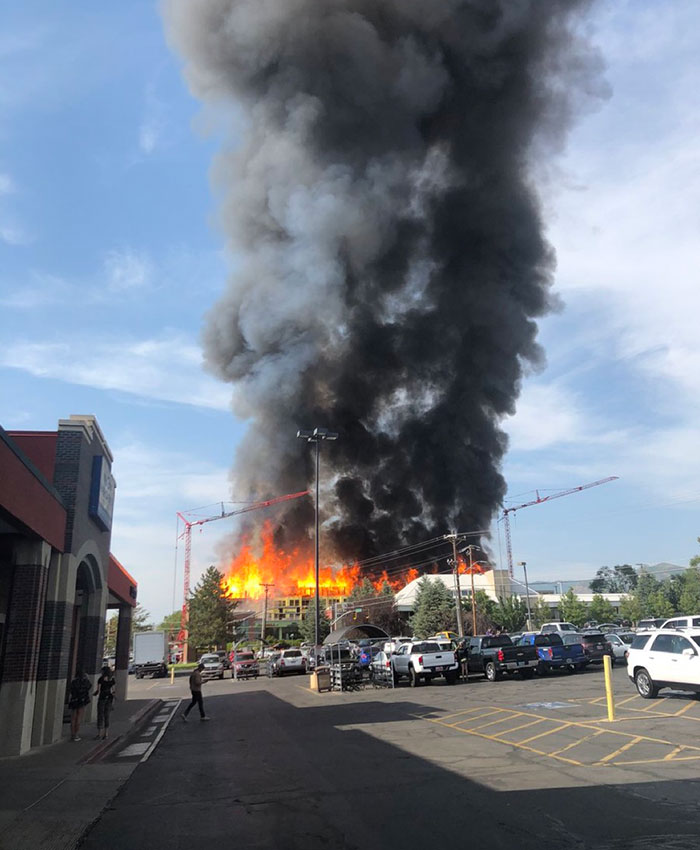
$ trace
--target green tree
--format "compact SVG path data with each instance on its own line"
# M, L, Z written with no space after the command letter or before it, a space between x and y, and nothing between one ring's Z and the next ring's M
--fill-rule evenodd
M527 606L526 601L515 595L508 597L500 597L494 611L493 616L495 623L507 632L511 632L516 631L525 627L527 620Z
M138 602L132 613L132 632L152 630L153 626L150 613Z
M169 643L176 642L181 626L182 613L178 610L164 617L164 618L158 626L156 630L163 631L167 634Z
M188 604L189 616L188 620L189 642L198 649L213 647L223 647L232 637L232 613L237 604L223 595L221 584L224 577L214 566L209 566L202 576L193 591Z
M344 626L351 626L359 622L371 623L383 629L390 634L399 634L402 630L402 620L395 604L394 590L386 580L377 588L370 579L365 578L362 582L355 586L349 595L346 604L349 609L338 622L337 627Z
M315 640L315 607L313 599L307 610L306 616L302 621L300 625L300 632L304 641L313 644ZM331 631L331 626L330 621L322 606L320 610L319 629L319 640L321 644Z
M660 586L650 597L650 612L653 617L663 618L671 617L674 613L674 609L666 594L664 587Z
M115 655L116 649L116 644L118 621L118 613L112 613L105 623L104 642L104 656L107 657Z
M600 594L594 594L592 601L588 609L588 619L596 621L600 623L605 622L610 622L615 616L615 611L611 603Z
M615 592L611 589L615 582L614 574L610 567L604 566L597 570L595 578L589 583L589 588L594 594L598 594L606 592Z
M641 606L636 594L630 594L621 598L619 612L621 618L629 621L635 624L643 617Z
M693 556L690 560L689 565L691 568L694 567L700 567L700 553L699 555ZM700 543L700 537L698 537L696 542Z
M660 587L660 582L651 574L643 571L639 576L637 586L635 590L635 596L639 605L640 613L640 618L655 616L653 612L656 595Z
M497 603L492 600L484 590L476 590L474 596L476 616L476 634L484 634L495 624L494 613L497 607ZM464 630L466 635L471 635L473 630L473 614L471 602L471 593L466 597L464 597L462 606Z
M531 601L531 615L534 627L539 628L545 623L551 621L551 610L544 597L539 593L534 601L534 605Z
M627 593L632 591L636 586L638 578L637 574L633 566L628 564L616 565L612 568L605 566L598 569L596 576L589 584L590 589L596 594L605 593Z
M681 612L690 615L700 611L700 569L691 567L683 573L683 588L680 597L680 603L679 608Z
M416 636L422 638L430 636L441 630L451 630L455 629L456 615L454 597L441 581L437 580L432 581L426 576L419 583L413 615L410 619L410 624Z
M587 618L587 607L578 597L573 590L573 588L571 588L561 597L560 606L560 610L562 619L572 623L579 627L582 627Z

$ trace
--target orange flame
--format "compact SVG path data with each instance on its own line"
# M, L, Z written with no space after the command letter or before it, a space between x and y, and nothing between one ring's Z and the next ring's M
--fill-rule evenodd
M265 596L265 585L272 585L271 592L274 597L295 596L313 596L315 592L314 561L312 552L295 549L288 551L276 549L273 539L273 525L267 521L261 528L259 554L249 539L244 542L240 550L223 569L225 576L222 582L222 588L225 596L235 599L259 599ZM365 579L358 564L335 567L321 567L319 571L319 584L320 596L328 598L340 598L348 596L354 587ZM386 582L395 592L420 575L416 569L408 569L390 577L385 570L377 579L372 579L372 583L378 592Z

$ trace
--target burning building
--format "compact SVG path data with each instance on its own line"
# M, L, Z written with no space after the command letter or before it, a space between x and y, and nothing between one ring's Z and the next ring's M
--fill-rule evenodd
M508 443L500 422L514 411L524 372L542 366L544 354L537 342L537 320L552 309L555 257L545 236L538 184L550 155L558 149L581 101L596 93L599 61L582 31L588 1L491 0L166 0L164 7L170 41L185 60L185 75L194 94L218 114L217 127L228 127L228 138L213 170L228 247L237 259L225 292L208 317L203 341L208 369L233 385L234 412L252 424L237 453L233 477L236 498L260 498L297 490L313 481L313 463L295 437L297 427L329 426L340 439L324 456L323 506L325 558L352 562L450 531L487 528L506 491L500 467ZM313 504L306 500L287 504L274 533L275 559L304 548L313 525ZM232 579L232 593L251 589L248 561Z

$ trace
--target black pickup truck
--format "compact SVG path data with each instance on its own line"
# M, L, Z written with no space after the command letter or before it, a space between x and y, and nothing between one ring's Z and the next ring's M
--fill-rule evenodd
M498 636L474 636L469 638L468 654L467 659L469 673L483 673L489 681L498 681L504 674L515 673L520 673L523 678L531 678L537 668L539 661L537 650L534 646L515 646L508 635Z

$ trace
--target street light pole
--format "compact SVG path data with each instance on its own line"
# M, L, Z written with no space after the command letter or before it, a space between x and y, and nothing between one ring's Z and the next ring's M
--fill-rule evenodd
M528 579L527 575L526 562L519 562L518 565L523 566L526 590L526 598L528 617L528 631L532 631L532 624L531 615L530 600Z
M325 428L316 428L312 430L303 429L297 430L297 438L305 440L310 443L315 443L315 555L314 559L315 569L315 655L320 647L320 593L319 586L320 582L319 571L319 528L320 524L319 495L320 463L320 444L322 440L336 440L338 436L337 432L332 432Z

